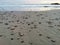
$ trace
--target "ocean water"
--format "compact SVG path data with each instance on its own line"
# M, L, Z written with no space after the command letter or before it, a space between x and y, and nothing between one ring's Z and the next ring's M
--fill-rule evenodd
M34 10L32 11L37 10L43 9L41 10L46 9L59 9L60 7L60 5L48 5L50 4L46 5L40 4L41 5L37 4L32 4L34 5L30 4L27 4L23 5L0 5L0 11L19 11L30 10Z

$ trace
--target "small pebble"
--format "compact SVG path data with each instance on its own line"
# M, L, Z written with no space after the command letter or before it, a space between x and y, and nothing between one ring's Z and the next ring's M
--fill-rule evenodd
M11 23L11 21L7 21L10 23Z
M28 19L28 17L25 17L25 19Z
M34 29L34 27L30 27L30 29Z
M51 37L47 36L48 39L51 39L49 38Z
M10 29L10 27L7 27L7 29Z
M18 27L16 24L14 27Z
M53 28L55 26L47 26Z
M38 26L34 26L35 30L37 27Z
M42 34L39 34L39 36L42 36Z
M11 38L12 41L14 38Z
M0 24L2 23L4 22L0 22Z
M56 26L55 24L54 26Z
M18 31L19 36L24 36L24 34L22 34L19 32Z
M41 17L41 19L44 19L44 17Z
M34 27L36 30L37 26L38 25L34 25L33 29Z
M34 24L34 22L31 22L31 24Z
M14 21L10 21L13 23L14 23Z
M28 43L31 45L32 45L32 43Z
M16 21L19 22L19 20Z
M55 43L57 41L51 40L51 42Z
M59 18L54 19L57 20L59 20Z
M17 40L21 39L19 38L21 37L17 37Z
M42 16L44 14L39 14Z
M29 23L28 25L30 25Z
M38 23L41 24L41 22Z
M28 31L31 32L31 30Z
M3 35L0 35L1 38Z
M52 22L51 21L47 21L48 24L52 24Z
M10 34L13 35L15 34Z
M60 25L56 25L59 27L60 27Z
M60 29L56 29L59 30L60 32Z
M21 41L21 43L24 43L24 41Z
M8 25L8 23L5 23L5 25Z
M15 30L15 28L11 28L10 30Z

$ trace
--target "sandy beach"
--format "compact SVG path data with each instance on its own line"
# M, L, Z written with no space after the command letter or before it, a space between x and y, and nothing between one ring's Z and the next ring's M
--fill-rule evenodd
M60 9L56 9L52 10L40 11L0 11L0 45L60 45Z

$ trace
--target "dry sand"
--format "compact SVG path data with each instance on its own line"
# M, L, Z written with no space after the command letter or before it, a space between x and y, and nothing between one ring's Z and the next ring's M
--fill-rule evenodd
M56 10L58 9L54 10L42 11L6 11L4 12L5 11L0 11L0 45L60 45L60 10Z

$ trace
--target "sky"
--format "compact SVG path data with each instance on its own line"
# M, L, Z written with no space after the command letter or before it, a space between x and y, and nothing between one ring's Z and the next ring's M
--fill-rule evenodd
M60 1L58 0L26 0L27 5L28 3L33 4L40 4L47 3L51 3L58 2L59 4Z
M42 4L46 3L44 4L48 3L46 4L58 2L59 4L60 0L0 0L0 5L4 4L2 5L8 4L6 5L13 4L18 4L16 5L21 4Z

